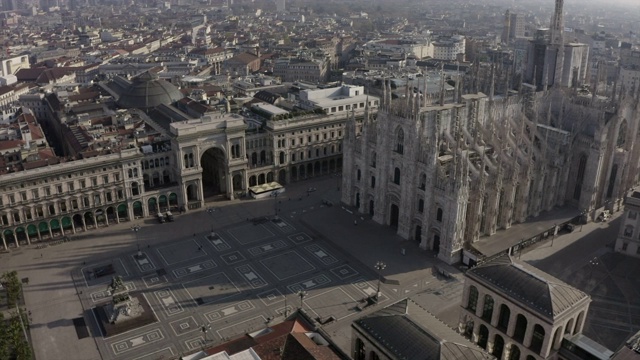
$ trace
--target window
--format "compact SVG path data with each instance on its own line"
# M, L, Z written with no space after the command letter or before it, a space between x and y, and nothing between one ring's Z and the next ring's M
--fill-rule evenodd
M101 201L100 196L99 194L95 194L94 197L94 203L97 207L97 205L101 205Z
M630 225L626 225L624 229L624 236L629 237L633 237L634 227Z
M374 152L373 151L372 158L371 166L374 168L376 167L376 153Z
M45 196L49 196L51 195L51 191L50 187L46 187L45 189L44 187L45 195Z
M84 198L83 196L83 206L86 207L90 207L90 202L89 197L85 196Z
M371 188L375 188L375 176L372 176L371 179Z
M120 199L121 201L124 197L124 193L122 189L118 189L117 192L119 201Z
M113 201L112 194L111 192L107 192L105 193L106 197L106 201L108 202L112 202Z
M33 191L32 189L32 195L33 199L37 200L38 198L39 200L39 193L38 189L34 189Z
M419 189L424 190L426 189L426 176L423 172L420 176L419 181Z
M478 296L478 291L476 287L474 286L470 286L469 292L469 296L467 305L467 309L475 313L476 311Z
M633 211L629 211L628 214L628 218L631 219L635 220L637 217L637 212Z
M510 310L508 306L504 304L503 303L500 307L500 312L498 320L497 328L505 332L507 331L510 317Z
M10 194L9 197L10 204L15 204L15 196L12 194Z
M404 130L403 132L402 128L399 128L397 132L396 139L396 152L400 154L403 154L404 136Z
M92 187L93 185L94 187L98 185L98 182L96 177L92 177L91 180Z
M357 171L357 181L360 181L361 179L361 171L359 168Z
M77 199L73 199L72 202L72 208L75 210L79 209L78 208L78 203Z
M291 161L294 162L296 161L296 155L297 154L293 153L291 155Z
M437 210L436 219L437 221L442 222L443 216L443 212L442 208L438 208Z
M400 185L400 169L396 167L394 170L393 182L398 185Z
M62 194L63 193L63 189L62 185L57 185L56 188L56 190L58 194Z
M74 188L74 184L73 182L69 182L68 185L68 190L71 192L75 190Z
M418 204L418 211L419 213L423 213L424 211L424 201L423 199L419 199Z
M21 199L22 201L26 201L27 199L27 194L24 190L23 192L20 192Z
M493 298L489 295L488 294L484 296L486 297L485 298L483 310L482 317L485 321L490 322L493 314L494 302Z
M104 175L103 178L103 184L107 184L109 183L109 179L108 175Z
M622 249L622 251L626 251L628 247L628 243L627 242L623 242L622 247L621 251Z
M531 340L530 349L534 352L538 354L539 354L542 349L542 347L544 340L545 334L545 330L538 324L536 324L533 329L533 335Z
M86 188L86 182L83 178L81 181L80 179L80 186L82 189Z
M115 181L119 181L120 180L119 173L114 173L114 177Z

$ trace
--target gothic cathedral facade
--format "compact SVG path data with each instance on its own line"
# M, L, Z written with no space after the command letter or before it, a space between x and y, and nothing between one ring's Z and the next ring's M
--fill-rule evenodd
M360 213L369 215L378 223L395 227L400 237L417 241L421 248L435 251L440 259L450 264L461 262L463 249L469 249L475 241L561 206L571 206L588 221L604 208L617 211L627 191L637 184L640 156L640 94L621 89L608 97L557 87L540 92L524 91L503 98L481 93L461 95L458 88L446 103L443 94L433 96L414 94L391 102L391 86L385 82L381 106L376 114L366 112L363 120L349 120L344 141L343 203L356 207Z

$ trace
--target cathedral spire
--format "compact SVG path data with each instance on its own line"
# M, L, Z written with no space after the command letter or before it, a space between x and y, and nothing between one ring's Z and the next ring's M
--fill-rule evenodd
M392 92L391 79L389 79L387 85L387 110L390 111L391 111L392 98Z
M385 77L382 82L382 92L381 107L384 108L386 107L387 96L386 91L386 83L387 79Z
M551 20L550 28L551 32L551 45L564 46L564 25L563 6L564 0L555 0L555 9L554 14Z
M492 62L491 67L490 80L489 99L491 101L493 101L494 97L495 83L495 63Z
M444 104L445 92L445 88L444 69L444 65L442 62L440 72L440 106L443 106Z

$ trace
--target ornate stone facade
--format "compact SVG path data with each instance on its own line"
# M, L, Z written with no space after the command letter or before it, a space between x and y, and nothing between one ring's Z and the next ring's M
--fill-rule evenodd
M445 103L444 96L421 96L406 94L406 99L391 101L391 85L385 84L383 91L384 101L377 116L367 113L363 121L350 121L344 146L345 158L342 201L373 217L376 222L396 227L399 236L418 241L421 248L434 250L447 263L460 262L462 248L468 248L482 236L488 236L559 206L568 205L576 208L576 215L582 214L587 221L604 207L616 211L625 192L638 182L640 145L637 135L640 129L639 95L622 89L607 98L558 87L542 92L526 91L500 98L480 93L460 95L461 89L455 90L454 101Z
M529 360L548 359L555 359L564 336L571 336L582 333L591 300L587 294L523 262L511 259L507 254L471 269L465 275L465 281L460 313L459 332L498 359L525 359Z
M209 113L199 119L192 119L181 113L185 118L181 121L164 121L158 113L147 114L137 111L136 115L166 139L151 146L135 146L99 156L0 175L0 248L16 247L113 224L151 216L170 209L175 210L184 207L186 211L203 208L206 198L217 196L222 199L232 199L247 192L249 187L276 180L284 184L317 176L338 174L342 168L342 143L345 133L346 113L309 114L282 120L268 120L261 129L248 129L246 119L241 115L226 113ZM363 117L366 100L371 108L378 107L378 98L354 97L352 115ZM162 107L161 111L178 113L174 108Z

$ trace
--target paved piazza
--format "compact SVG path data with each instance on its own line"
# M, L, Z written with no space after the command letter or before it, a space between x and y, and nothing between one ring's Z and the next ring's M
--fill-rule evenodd
M358 306L364 298L375 293L376 274L358 263L342 258L340 250L289 220L275 223L271 221L255 225L247 221L216 228L213 237L210 231L142 247L144 259L127 252L73 271L76 282L82 284L81 302L86 310L110 301L105 285L116 275L120 275L132 293L142 293L154 312L158 322L106 338L99 336L95 339L103 359L138 359L171 358L200 348L204 345L210 346L242 334L263 328L272 321L278 322L302 305L311 316L322 322L328 319L343 320L360 313ZM394 294L385 294L381 299L385 303ZM96 328L95 319L90 317L90 328ZM305 292L302 302L298 294L301 290ZM202 330L203 326L210 326L205 334Z
M421 293L429 295L421 304L435 313L451 308L457 313L456 293L462 284L458 282L447 292L444 283L434 277L430 267L434 260L433 255L419 251L413 242L397 241L393 229L375 224L368 219L354 215L339 206L325 207L321 201L326 198L337 204L340 194L335 187L335 177L288 185L287 196L278 200L279 219L263 222L265 216L272 218L274 210L273 199L212 203L214 211L204 209L176 215L176 221L159 225L154 218L118 224L73 236L71 242L44 249L25 246L0 255L0 270L18 270L20 278L29 278L28 284L24 284L26 305L30 312L30 330L35 346L35 356L41 360L68 358L72 360L123 359L131 360L176 359L192 351L219 344L225 340L281 322L301 306L310 317L314 318L343 350L350 352L350 321L376 310L379 306L363 307L367 296L375 295L379 276L373 266L377 261L385 261L387 268L382 275L380 305ZM107 286L114 276L120 276L132 295L147 302L155 322L137 328L135 323L122 324L122 333L105 337L92 310L110 301ZM83 318L91 336L79 338L84 328L75 328L72 319ZM135 225L142 227L136 237L130 228ZM309 185L319 189L306 196ZM143 256L137 256L139 248Z

